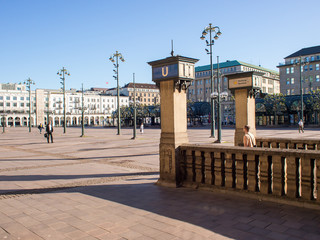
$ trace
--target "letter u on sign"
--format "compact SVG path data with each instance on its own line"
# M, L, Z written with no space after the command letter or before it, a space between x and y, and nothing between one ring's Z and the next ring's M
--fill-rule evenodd
M164 67L162 67L162 76L165 77L168 75L168 66Z

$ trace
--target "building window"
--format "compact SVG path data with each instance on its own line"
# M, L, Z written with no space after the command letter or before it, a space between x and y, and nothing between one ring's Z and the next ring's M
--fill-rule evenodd
M290 68L286 68L286 73L289 74L290 72Z
M0 106L3 107L3 102L0 102Z
M320 77L319 79L320 75L316 75L316 82L319 82L320 81Z
M287 78L286 84L289 85L290 83L290 78Z
M291 67L291 73L294 73L294 67Z
M0 100L3 100L3 96L0 96Z
M10 100L10 96L8 96L7 95L6 100Z
M311 76L309 78L311 83L312 81L313 83L313 76Z
M294 78L291 78L291 84L294 84Z
M316 64L315 66L315 70L319 70L320 68L319 64Z
M10 103L6 103L6 106L9 107L10 107Z
M313 70L313 66L311 65L310 64L309 70L312 71Z
M290 89L287 89L287 95L290 95Z
M308 65L305 65L304 70L304 71L308 71Z
M311 61L314 61L314 56L311 56Z
M291 89L291 95L295 94L294 93L294 89Z
M24 103L21 103L20 106L23 107L24 107Z
M17 103L15 103L17 102L13 103L13 107L17 107Z

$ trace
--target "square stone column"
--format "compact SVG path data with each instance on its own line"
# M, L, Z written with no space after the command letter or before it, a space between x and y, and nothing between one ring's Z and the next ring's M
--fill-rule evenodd
M234 146L243 146L243 137L244 135L243 128L246 124L250 126L250 132L256 137L255 109L255 96L260 90L262 83L262 77L263 73L252 71L254 72L244 72L227 75L228 79L228 86L230 91L234 94L235 100L235 104L236 114L235 118L236 122L236 126L234 140Z
M160 90L161 118L161 136L159 149L160 159L160 177L157 184L175 187L179 184L179 153L178 148L181 144L188 143L187 128L187 101L186 92L188 87L195 76L194 63L198 61L197 59L190 58L179 56L174 56L148 63L152 66L152 76Z

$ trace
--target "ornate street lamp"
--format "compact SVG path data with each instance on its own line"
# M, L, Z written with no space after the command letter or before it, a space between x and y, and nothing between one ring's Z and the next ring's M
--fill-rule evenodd
M136 139L136 94L135 79L135 73L133 73L133 81L134 91L134 95L133 99L134 98L133 102L134 106L133 105L134 114L133 135L132 139Z
M86 109L84 106L84 95L83 82L82 84L82 106L77 109L80 109L81 110L82 118L81 124L82 128L82 133L80 137L84 137L84 112Z
M208 55L209 53L210 57L210 66L211 72L210 70L211 89L211 95L214 91L213 71L212 58L212 46L214 45L214 41L212 38L212 35L214 35L213 37L216 41L218 39L221 34L220 28L218 26L214 26L214 28L210 22L209 26L204 29L200 38L201 40L205 40L205 36L209 33L209 40L210 41L206 40L206 45L210 47L210 50L206 49L205 49ZM215 125L214 106L214 101L212 97L211 99L211 136L209 136L215 138Z
M299 66L300 74L300 87L301 103L301 114L300 118L303 122L304 121L303 104L304 103L303 100L303 83L302 74L302 70L304 67L304 66L309 64L309 62L305 60L302 60L302 58L300 55L299 60L296 59L294 63L294 66Z
M35 83L32 79L28 78L27 80L22 83L25 84L27 88L27 89L29 92L29 132L31 132L31 108L32 110L31 105L32 105L31 96L31 85L35 85Z
M120 110L120 98L119 81L119 71L118 73L119 65L119 59L123 62L125 61L122 55L122 54L117 51L115 51L117 52L110 56L109 60L114 63L115 70L114 68L113 70L116 76L113 76L117 82L117 104L118 122L118 130L117 135L120 135L121 127Z
M70 75L70 73L63 67L62 69L57 72L57 76L58 75L60 76L61 82L60 82L62 86L63 92L63 104L64 120L64 133L66 133L66 98L65 93L66 95L65 84L65 75L71 76Z

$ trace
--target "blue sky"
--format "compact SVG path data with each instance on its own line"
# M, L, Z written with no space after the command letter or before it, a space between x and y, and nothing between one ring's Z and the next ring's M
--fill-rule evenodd
M205 43L199 38L204 27L211 23L220 27L222 34L213 47L215 63L218 54L221 61L230 60L239 60L275 70L278 63L283 61L284 57L304 47L320 45L319 16L320 0L306 1L293 0L269 1L251 0L230 0L226 1L206 0L193 1L189 0L67 0L0 0L0 59L1 83L18 83L30 77L36 82L36 88L60 88L60 82L56 72L64 66L70 71L71 76L66 79L66 87L80 89L82 82L85 87L113 87L117 84L113 79L113 65L107 58L117 50L122 53L126 61L120 64L120 86L132 80L132 73L136 73L136 81L151 83L151 68L146 62L168 57L171 50L171 39L174 40L175 54L201 59L196 65L209 64L209 58L204 51Z

